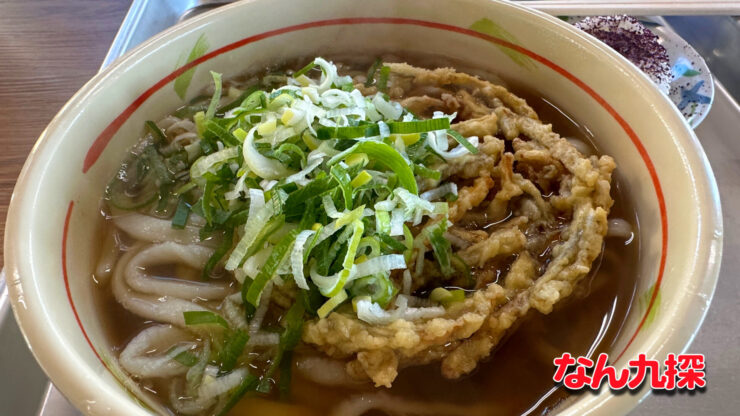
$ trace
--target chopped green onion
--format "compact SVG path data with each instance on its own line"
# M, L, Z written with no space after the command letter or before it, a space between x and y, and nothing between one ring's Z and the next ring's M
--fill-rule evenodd
M271 208L271 212L275 215L280 215L283 211L283 206L288 196L287 191L280 188L281 187L276 187L271 190L266 192L265 195L267 199L267 205ZM289 184L285 186L296 186L293 184Z
M388 235L384 233L381 233L377 235L383 243L389 247L391 251L398 252L403 252L407 250L407 246L403 243Z
M199 360L196 355L189 351L182 351L171 358L176 361L185 366L190 367L194 366ZM179 347L173 347L168 351L167 355L170 355L175 350Z
M171 222L173 228L180 229L184 229L190 214L191 208L189 204L180 196L177 208Z
M311 61L311 62L293 74L293 78L297 78L307 73L312 69L317 66L317 65L315 61Z
M227 147L222 150L199 158L191 165L190 172L190 177L195 181L202 184L202 177L208 172L214 171L220 166L238 157L239 155L239 151L238 147Z
M299 291L301 295L298 300L304 305L305 310L308 314L312 316L316 316L318 308L323 304L323 297L317 287L312 282L308 282L309 287L309 291Z
M367 78L365 83L365 87L371 87L373 83L377 69L382 65L382 60L378 57L369 68L367 74Z
M362 238L357 249L357 253L362 253L365 248L370 248L370 253L366 256L370 258L379 256L381 253L381 249L379 241L375 237L371 236L367 236ZM354 262L357 263L357 260Z
M303 317L305 309L302 302L295 302L289 309L283 318L286 323L286 327L281 335L278 350L262 380L257 389L260 393L269 393L270 389L269 381L283 359L290 360L292 356L288 353L292 351L297 345L301 337L301 333L304 321ZM289 373L285 374L281 371L280 375L281 379L285 376L290 377Z
M307 130L303 132L304 133L300 135L302 140L310 150L314 150L318 148L320 146L321 142L316 139L307 128Z
M443 301L443 305L447 307L452 304L455 303L460 302L465 300L465 291L461 289L455 289L450 291L452 295L452 298L445 304Z
M286 314L284 319L286 323L286 330L281 334L280 341L280 345L285 350L291 350L295 348L300 340L303 323L304 305L300 302L296 302L291 307Z
M429 294L429 299L434 302L440 303L443 299L451 297L451 296L450 292L446 289L441 287L437 287L431 291L430 296Z
M243 143L247 135L247 132L241 128L236 128L232 133L233 136L237 138L237 140L241 143Z
M311 228L315 223L317 215L316 210L317 212L317 205L313 203L306 204L305 209L298 225L299 230L306 230Z
M219 315L210 311L185 311L183 313L185 324L189 326L200 325L218 325L228 329L229 325L225 319Z
M300 230L294 229L287 234L273 249L270 255L248 289L244 297L248 303L256 307L259 303L261 293L265 286L272 278L280 266L285 261L299 231Z
M258 127L252 127L248 133L243 144L243 155L244 161L251 171L263 178L271 180L278 179L291 175L296 172L289 169L277 160L263 156L255 147L255 133ZM263 122L260 126L264 126Z
M243 259L243 260L255 254L263 248L267 239L277 232L285 223L285 215L278 215L269 220L258 234L254 241L247 251ZM243 264L243 262L239 265Z
M359 165L360 163L363 167L366 166L369 162L369 160L367 155L363 153L355 153L350 155L345 159L345 163L350 166Z
M206 263L203 269L201 276L202 280L207 280L209 278L212 271L216 265L228 252L231 248L233 244L233 231L231 228L227 228L222 241Z
M376 228L377 232L384 234L388 234L391 228L390 223L390 215L388 211L380 210L376 210L375 214L376 220Z
M314 229L315 233L312 238L307 244L304 249L304 262L308 261L308 259L309 255L318 242L319 239L324 228L324 226L319 225L318 229Z
M370 175L366 170L362 170L350 183L353 188L358 188L366 184L372 180L372 175Z
M405 134L420 133L445 129L449 129L449 120L446 116L441 118L421 120L394 122L388 123L391 134Z
M330 172L339 185L339 186L344 198L345 209L351 210L353 206L351 178L348 172L343 167L338 164L331 167Z
M377 163L386 167L393 171L396 175L401 186L406 189L414 195L418 195L418 189L414 175L412 170L408 163L398 151L391 146L381 142L366 141L357 144L352 147L348 154L357 153L365 153ZM327 163L331 164L334 160L334 157Z
M342 215L342 216L338 218L335 224L335 228L338 229L345 225L361 219L363 217L365 206L363 205L355 209Z
M465 300L465 292L460 289L448 290L441 287L436 287L430 294L429 299L435 302L442 304L442 306L447 307L451 305Z
M328 177L317 178L310 182L304 187L290 194L285 202L284 211L287 218L298 216L299 218L303 214L306 204L306 202L321 195L327 191L335 187L334 181L332 177L326 176Z
M236 98L229 103L217 109L216 112L218 114L222 114L234 109L240 106L243 101L257 90L257 86L250 86Z
M360 240L362 240L362 233L365 232L365 225L359 220L355 220L353 226L352 237L350 237L349 242L347 246L347 254L344 258L344 262L342 262L342 266L348 271L355 263L355 257L357 254L357 248L360 244Z
M203 133L204 138L209 139L215 139L219 140L223 143L228 146L236 146L242 143L243 139L241 140L237 139L234 135L223 127L217 122L213 120L206 120L204 123L205 129Z
M205 115L206 120L209 120L213 118L221 98L222 88L222 78L221 74L213 71L209 71L212 77L214 82L214 93L212 97L209 105Z
M478 154L478 149L474 146L465 138L461 134L454 130L448 128L446 133L451 136L461 145L467 149L470 153L474 154Z
M218 361L220 362L220 372L227 373L234 369L238 359L241 355L249 339L249 336L247 332L240 330L235 330L228 338L223 348L220 352Z
M350 126L342 127L319 127L317 130L317 138L320 140L326 140L334 138L341 139L353 139L358 138L379 136L379 131L378 126L373 124L373 125Z
M275 111L282 107L286 107L296 99L290 94L286 92L287 93L279 93L275 98L271 99L267 106L268 110Z
M421 133L411 133L409 134L397 134L392 136L391 138L395 140L399 138L402 140L405 146L410 146L420 141L422 136L421 137Z
M250 204L248 217L243 229L243 235L232 251L226 263L225 268L230 271L236 270L246 259L246 254L270 217L274 214L271 210L269 206L265 204L263 192L256 190L250 190Z
M357 310L357 303L361 301L363 301L372 302L371 297L367 295L353 295L352 302L353 310L356 314Z
M325 140L334 138L339 139L352 139L366 137L374 137L380 135L380 128L378 124L368 124L368 125L337 127L320 127L316 130L318 139ZM432 119L392 122L386 123L391 134L403 134L422 133L439 130L447 130L450 126L449 119L446 117Z
M414 241L414 237L407 225L404 224L403 228L404 238L404 243L406 247L406 251L404 253L404 257L407 263L410 262L413 253Z
M436 180L441 180L441 172L438 170L431 169L421 164L413 164L413 170L416 175L426 178Z
M351 236L352 228L346 227L339 235L333 243L329 246L330 239L324 240L327 245L323 247L319 245L318 249L322 250L326 250L326 252L318 251L315 257L317 260L317 270L323 275L329 274L331 265L333 264L344 244L349 238Z
M200 111L193 115L193 120L196 126L196 130L199 136L202 136L204 131L205 131L205 123L206 119L204 111Z
M330 314L335 308L349 298L345 290L341 290L338 294L332 297L328 300L317 310L317 314L319 318L324 318Z
M372 302L378 303L383 308L387 307L398 292L398 290L390 279L388 274L377 274L379 275L367 276L354 280L349 291L355 299L359 297L368 296Z
M296 145L292 143L283 143L274 151L274 155L279 158L282 157L286 157L291 159L291 161L297 162L296 164L300 167L306 164L306 156L304 152ZM294 157L289 156L293 155Z
M241 104L240 108L248 112L256 109L260 107L266 107L266 92L261 90L257 90L248 95Z
M451 252L450 242L444 237L447 227L447 222L446 218L441 221L431 226L427 230L427 234L433 249L435 257L440 266L443 275L448 276L452 275L453 271L450 260Z
M276 98L281 95L287 95L293 98L300 98L302 95L302 93L296 90L292 89L285 89L282 87L279 88L274 90L270 93L268 97L270 100L274 100ZM287 77L285 77L286 82L287 81Z
M213 223L213 207L212 202L214 198L214 188L215 184L211 181L207 181L204 187L202 199L202 206L203 216L209 225Z
M251 320L256 312L256 307L246 301L246 295L252 283L254 281L246 277L243 282L242 281L241 294L242 301L245 309L245 317L247 321Z
M353 224L352 235L347 246L347 251L342 264L343 269L341 271L337 282L334 287L324 295L328 297L332 297L338 294L344 287L351 273L351 269L354 264L354 262L358 247L364 231L364 224L359 220L355 220Z
M148 130L151 132L155 139L154 144L159 145L169 142L166 137L162 130L158 127L156 123L150 120L146 120L145 124Z
M380 75L377 83L377 87L378 91L385 92L386 92L387 89L387 85L390 73L390 67L383 65L380 70Z

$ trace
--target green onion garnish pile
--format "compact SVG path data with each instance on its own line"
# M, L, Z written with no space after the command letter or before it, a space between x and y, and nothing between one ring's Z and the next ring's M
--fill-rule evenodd
M322 318L344 304L353 304L359 318L374 323L373 312L388 308L400 290L402 275L422 270L424 246L431 247L441 272L449 276L457 266L446 238L448 202L458 191L454 183L442 183L439 168L450 159L477 152L478 137L465 138L450 129L451 115L437 113L433 119L420 120L386 95L390 68L374 63L366 86L376 85L378 92L367 97L354 87L350 77L338 75L335 65L318 57L306 67L284 78L283 85L272 89L275 76L245 90L223 89L221 76L213 72L214 92L207 105L185 107L175 114L194 121L198 139L184 146L169 141L155 123L148 122L149 139L141 143L108 188L107 199L116 208L154 211L158 215L172 219L172 228L182 228L191 223L192 213L204 218L201 239L214 238L221 241L202 273L206 280L222 265L241 285L241 297L249 315L266 299L261 296L268 282L297 286L296 306L287 313L293 317L281 339L280 357L289 353L300 337L300 325L305 314ZM222 352L221 369L231 369L247 341L243 332L231 331ZM188 325L229 326L219 316L208 312L190 312L186 318ZM198 358L184 355L177 359L195 366ZM458 299L447 292L434 294L447 302ZM224 93L237 98L222 106ZM449 150L448 138L460 143ZM420 195L421 183L428 191Z

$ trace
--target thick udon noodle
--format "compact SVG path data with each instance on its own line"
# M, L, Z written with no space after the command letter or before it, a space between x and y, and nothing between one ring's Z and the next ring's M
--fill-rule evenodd
M309 323L295 358L294 400L299 406L288 410L358 416L372 410L388 414L487 414L524 411L540 397L539 408L546 410L566 395L547 382L552 357L564 350L545 335L548 324L564 316L583 316L574 309L593 304L605 305L574 332L557 324L557 332L577 339L568 349L572 352L593 353L607 348L617 334L631 297L634 270L611 257L634 254L633 213L624 199L616 198L615 213L626 218L610 217L604 263L587 272L602 249L600 237L592 245L588 255L579 261L569 260L562 267L576 267L572 278L554 289L557 294L551 299L535 298L527 291L555 260L532 259L523 249L533 230L525 231L528 220L516 217L508 207L508 200L529 193L534 203L524 207L535 218L548 216L538 228L548 236L538 245L545 257L557 242L578 246L584 233L606 234L606 212L612 204L608 185L609 161L592 156L593 172L607 182L606 188L591 181L597 208L604 208L594 221L593 200L572 212L584 224L570 242L560 234L572 219L553 219L547 205L560 185L549 182L563 172L541 175L536 185L514 172L514 152L533 155L529 162L517 153L517 164L533 169L543 148L520 141L511 148L511 143L521 135L536 134L541 125L528 123L538 116L523 106L518 114L501 105L490 122L457 125L459 130L471 129L465 136L481 134L477 129L492 129L484 163L477 157L449 167L445 175L459 175L461 191L458 200L451 206L451 217L462 226L450 229L447 237L473 269L479 291L465 301L469 305L449 315L444 309L428 318L450 319L458 329L460 320L475 320L474 328L444 333L445 343L433 342L401 347L388 344L376 349L377 337L398 338L382 327L370 344L357 337L358 331L375 332L375 326L337 314ZM200 241L198 216L183 229L173 229L169 219L105 208L109 223L95 275L97 283L108 293L102 301L110 322L130 321L112 336L122 368L179 414L200 414L214 404L220 396L238 386L246 374L238 368L215 383L201 385L195 399L179 397L188 368L171 359L180 352L200 350L205 356L212 347L207 339L184 330L183 311L218 310L231 327L247 331L255 365L264 366L269 363L262 352L278 345L279 334L263 329L280 321L278 310L288 307L294 299L287 288L268 283L261 295L263 301L249 320L245 318L242 300L229 273L219 272L207 284L196 277L218 245L218 238ZM504 393L509 386L494 381L497 365L504 371L517 361L515 349L529 351L540 370L538 385L523 403ZM390 95L422 115L448 103L428 97L441 94L429 85L400 87ZM171 143L190 144L199 139L193 121L170 115L157 123ZM421 298L435 274L433 266L430 272L396 280L413 306L429 309L429 301ZM431 363L442 359L442 373L454 379L470 373L504 336L511 336L494 358L476 372L454 383L441 379ZM569 124L571 148L587 156L597 153L582 130ZM471 383L491 386L514 403L509 405L485 396L480 388L470 389ZM576 298L546 317L528 312L531 306L548 314L559 299L567 297L573 290ZM540 104L557 128L566 119L533 97L527 97ZM247 398L242 409L274 409L258 398ZM396 66L396 77L417 79L421 76L410 67ZM571 149L555 144L562 161L572 161ZM477 208L491 191L493 196L486 213ZM487 176L480 173L485 163L494 169ZM391 389L373 387L367 380L389 387L399 374ZM486 118L474 111L463 119ZM611 322L595 334L593 328L603 322ZM216 378L216 370L207 366L204 372ZM446 386L444 393L432 387L433 383ZM498 187L509 182L508 194ZM520 276L505 282L507 274ZM522 326L512 335L511 326ZM479 331L484 321L489 329ZM494 132L508 140L497 139Z

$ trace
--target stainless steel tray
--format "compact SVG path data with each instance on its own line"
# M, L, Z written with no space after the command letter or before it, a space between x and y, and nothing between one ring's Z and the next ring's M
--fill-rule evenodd
M740 177L737 164L740 159L740 146L737 141L737 130L740 126L740 107L731 96L740 97L740 56L736 55L740 47L740 25L737 18L712 16L697 17L666 17L668 24L695 47L704 57L716 78L727 86L730 92L718 83L713 108L703 123L696 131L710 158L719 181L720 193L725 207L740 206ZM5 380L0 391L0 413L10 415L81 416L47 379L29 352L9 308L4 276L0 273L0 372ZM134 0L102 64L102 69L132 48L179 21L227 2L216 0ZM722 365L730 369L740 368L739 340L740 326L734 322L734 330L728 327L726 316L738 312L736 294L740 292L740 281L721 279L711 311L692 350L707 354L710 367L715 363L709 352L724 353L728 360ZM713 385L713 374L711 368L708 376L712 399L685 395L681 397L652 396L639 406L634 414L683 415L728 413L719 409L740 409L740 395L733 393L736 381L729 370ZM726 241L723 271L740 269L737 259L729 258L740 246L738 242ZM728 221L725 227L727 236L740 229L740 224ZM722 336L724 330L735 335Z

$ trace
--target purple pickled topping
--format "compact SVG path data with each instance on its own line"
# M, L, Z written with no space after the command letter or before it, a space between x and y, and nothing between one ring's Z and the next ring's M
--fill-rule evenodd
M671 74L668 55L666 50L659 42L658 36L641 24L638 20L630 16L622 15L620 16L599 16L587 17L575 24L576 27L596 37L614 49L637 66L658 84L668 84L671 79Z

